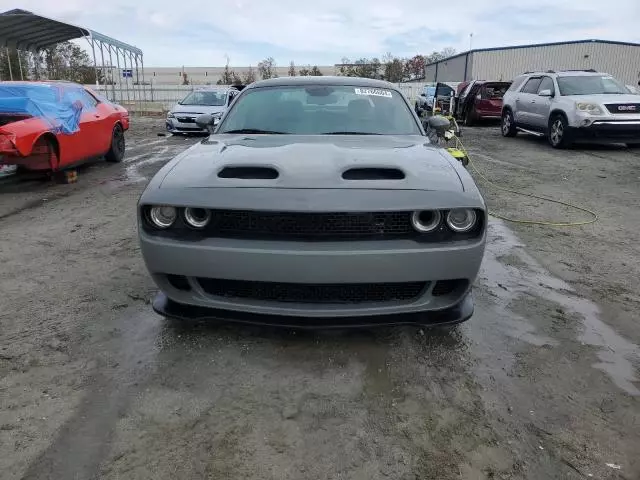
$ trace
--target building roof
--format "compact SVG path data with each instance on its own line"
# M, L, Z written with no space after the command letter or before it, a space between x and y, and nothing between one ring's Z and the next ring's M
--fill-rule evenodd
M521 45L513 46L495 47L479 49L474 49L457 54L434 62L429 63L425 66L433 65L459 57L478 52L496 51L518 49L542 47L569 45L578 44L599 43L616 45L640 47L640 44L636 43L616 41L595 39L588 39L586 40L582 40L532 44Z
M325 85L338 86L342 85L355 86L374 88L397 89L395 85L385 81L359 77L337 76L300 76L290 77L280 77L257 81L247 88L254 88L270 86L283 86L306 85Z
M0 47L13 47L23 50L40 50L65 41L84 37L88 37L123 50L127 50L142 57L142 50L87 28L41 16L25 10L15 9L0 14Z

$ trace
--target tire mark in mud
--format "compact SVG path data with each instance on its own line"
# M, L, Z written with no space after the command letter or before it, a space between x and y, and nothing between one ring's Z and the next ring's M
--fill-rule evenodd
M113 336L99 345L105 350L98 358L98 371L92 376L90 389L73 417L63 426L54 442L28 468L22 480L49 479L91 479L97 477L100 464L109 453L112 435L118 419L124 416L132 399L153 370L158 349L158 335L162 324L144 308L137 311L132 309L123 311L121 316L109 327L112 332L114 328L121 334Z

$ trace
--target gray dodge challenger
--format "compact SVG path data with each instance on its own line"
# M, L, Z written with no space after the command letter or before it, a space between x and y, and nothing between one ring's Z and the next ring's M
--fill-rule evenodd
M405 97L392 83L349 77L288 77L257 81L243 90L218 122L206 114L196 120L213 133L173 159L153 177L138 201L140 247L146 266L160 290L152 305L163 316L190 319L220 319L248 323L301 327L336 327L411 324L425 326L460 323L473 314L471 288L483 258L488 214L482 196L466 169L442 148L429 143L423 126Z

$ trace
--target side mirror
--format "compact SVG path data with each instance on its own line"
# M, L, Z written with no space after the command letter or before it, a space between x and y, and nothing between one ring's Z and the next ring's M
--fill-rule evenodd
M196 119L196 122L197 126L203 129L207 129L213 125L214 119L212 115L208 114L201 114L203 115L199 115Z
M542 97L552 97L553 95L550 89L545 89L538 92L538 95Z

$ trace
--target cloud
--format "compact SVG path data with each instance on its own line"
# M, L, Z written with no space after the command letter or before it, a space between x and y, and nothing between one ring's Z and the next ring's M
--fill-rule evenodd
M426 2L422 0L397 0L393 2L374 0L324 0L320 2L300 2L292 0L217 0L183 0L178 7L175 0L66 0L62 2L43 2L39 0L0 0L3 8L22 8L85 26L143 49L147 66L222 65L227 54L234 65L255 64L267 56L273 56L281 66L293 60L298 64L334 64L343 58L382 57L386 52L406 56L452 47L460 51L469 47L469 33L473 32L473 46L477 48L597 37L607 39L640 42L637 20L640 16L640 3L635 0L610 0L604 9L601 0L584 0L573 5L560 4L555 0L539 0L533 8L515 7L510 0L493 0L489 2L465 1L455 5L445 2Z

